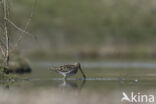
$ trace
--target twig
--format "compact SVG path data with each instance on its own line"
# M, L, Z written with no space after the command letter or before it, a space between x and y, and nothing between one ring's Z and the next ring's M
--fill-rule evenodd
M8 33L7 20L6 21L7 15L7 1L5 0L3 0L3 7L4 19L3 17L4 21L4 27L5 41L6 50L5 53L5 66L8 67L9 63L9 40Z
M28 35L32 35L28 32L27 32L19 27L17 25L7 18L4 19L6 20L14 27L18 30L22 32L23 33L27 34Z
M5 52L3 48L3 46L5 46L2 41L3 36L2 38L1 36L0 43L0 50L2 54L2 56L6 57L5 56ZM0 34L4 33L3 32L2 28L0 26ZM0 0L1 6L2 4L2 0Z
M29 25L32 20L32 18L34 14L35 8L36 8L37 0L34 0L34 6L32 8L32 13L31 11L30 16L25 26L24 31L26 31ZM15 49L17 47L23 36L24 35L20 35L18 39L17 40L17 41L14 47Z

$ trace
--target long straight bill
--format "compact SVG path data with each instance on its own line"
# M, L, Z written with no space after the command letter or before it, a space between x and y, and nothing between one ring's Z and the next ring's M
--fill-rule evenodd
M86 79L86 76L82 70L80 66L80 70L82 74L84 79Z

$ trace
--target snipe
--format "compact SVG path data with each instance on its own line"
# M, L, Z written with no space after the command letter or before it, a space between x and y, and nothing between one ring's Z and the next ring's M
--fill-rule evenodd
M78 68L79 69L84 79L86 79L86 76L82 70L81 67L80 63L77 62L73 65L65 65L57 67L53 67L49 69L52 70L64 76L65 81L67 77L70 76L74 75L78 72Z

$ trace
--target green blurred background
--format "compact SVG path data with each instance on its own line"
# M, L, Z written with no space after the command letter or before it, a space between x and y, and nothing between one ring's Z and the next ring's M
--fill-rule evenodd
M21 51L28 57L34 58L57 59L121 59L156 59L156 50L155 46L156 40L156 0L38 0L37 3L32 21L27 31L28 31L38 38L36 39L31 37L24 34L24 36L18 48ZM23 28L27 21L34 5L34 0L12 0L10 3L11 7L11 11L10 16L11 20L15 22L19 27ZM16 42L17 37L23 33L17 31L16 29L12 28L14 34L12 40L13 43Z

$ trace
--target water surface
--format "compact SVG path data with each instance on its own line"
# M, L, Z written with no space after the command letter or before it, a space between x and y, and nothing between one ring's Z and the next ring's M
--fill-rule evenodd
M83 62L81 63L83 71L84 71L87 77L86 80L82 80L82 76L80 72L76 75L68 78L67 81L63 81L63 76L56 73L52 71L49 71L48 68L52 66L58 66L66 64L72 64L72 62L33 62L32 61L31 66L33 70L31 74L28 74L18 75L20 79L17 81L11 84L1 84L1 88L6 90L6 88L9 92L15 89L17 90L24 91L39 91L46 90L55 89L55 91L63 92L66 91L68 92L77 91L80 93L82 93L86 92L90 94L100 94L100 96L106 96L109 94L110 98L111 97L119 98L113 101L118 102L120 102L120 98L122 98L122 92L132 93L130 92L149 94L149 93L153 93L156 95L154 92L156 91L156 64L153 62ZM106 99L110 101L112 100L110 99Z

